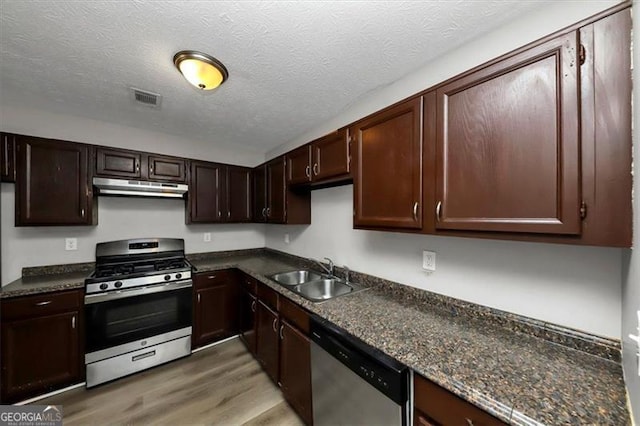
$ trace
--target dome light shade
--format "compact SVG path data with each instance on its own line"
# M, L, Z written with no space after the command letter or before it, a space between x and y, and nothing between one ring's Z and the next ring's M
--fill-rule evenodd
M189 83L201 90L213 90L222 84L228 77L228 72L226 68L220 61L209 55L195 51L181 51L176 53L173 59L175 65Z

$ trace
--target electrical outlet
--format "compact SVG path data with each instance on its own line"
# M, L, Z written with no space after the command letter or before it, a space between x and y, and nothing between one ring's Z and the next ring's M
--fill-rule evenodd
M290 237L288 233L284 234L284 242L285 244L289 244L290 242Z
M76 251L77 249L77 238L65 238L65 250L68 251Z
M212 238L211 237L211 233L209 232L205 232L203 236L203 241L206 242L211 242Z
M427 251L423 251L423 264L422 266L424 270L430 271L432 272L436 270L436 254L435 252Z

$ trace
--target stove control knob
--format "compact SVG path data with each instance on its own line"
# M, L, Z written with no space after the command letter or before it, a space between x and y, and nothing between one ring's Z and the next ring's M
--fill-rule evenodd
M171 276L169 275L165 275L164 278L165 281L169 281L171 278Z
M118 288L122 287L123 283L121 281L117 281L116 283L115 281L115 287Z
M182 278L182 274L181 273L177 273L175 276L176 279L180 279Z
M102 290L106 290L108 289L108 285L107 283L104 283L100 284L100 289Z

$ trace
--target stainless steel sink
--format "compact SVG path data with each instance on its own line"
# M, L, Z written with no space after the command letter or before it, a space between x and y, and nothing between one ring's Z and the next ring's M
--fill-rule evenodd
M349 284L341 280L333 278L326 278L318 280L312 281L296 286L293 291L310 300L318 302L330 299L353 292L354 288Z
M297 286L301 284L313 281L322 279L323 275L317 272L304 269L306 270L299 270L280 273L274 275L270 277L272 279L282 285L287 287L292 286Z

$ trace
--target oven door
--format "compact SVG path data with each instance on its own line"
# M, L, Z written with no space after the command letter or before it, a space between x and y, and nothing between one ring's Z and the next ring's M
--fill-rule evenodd
M137 289L85 296L86 348L86 353L90 354L107 349L155 337L152 341L158 340L160 336L167 335L167 340L183 336L176 336L176 332L183 331L186 335L191 335L192 317L192 280L187 280L168 284L163 284Z

